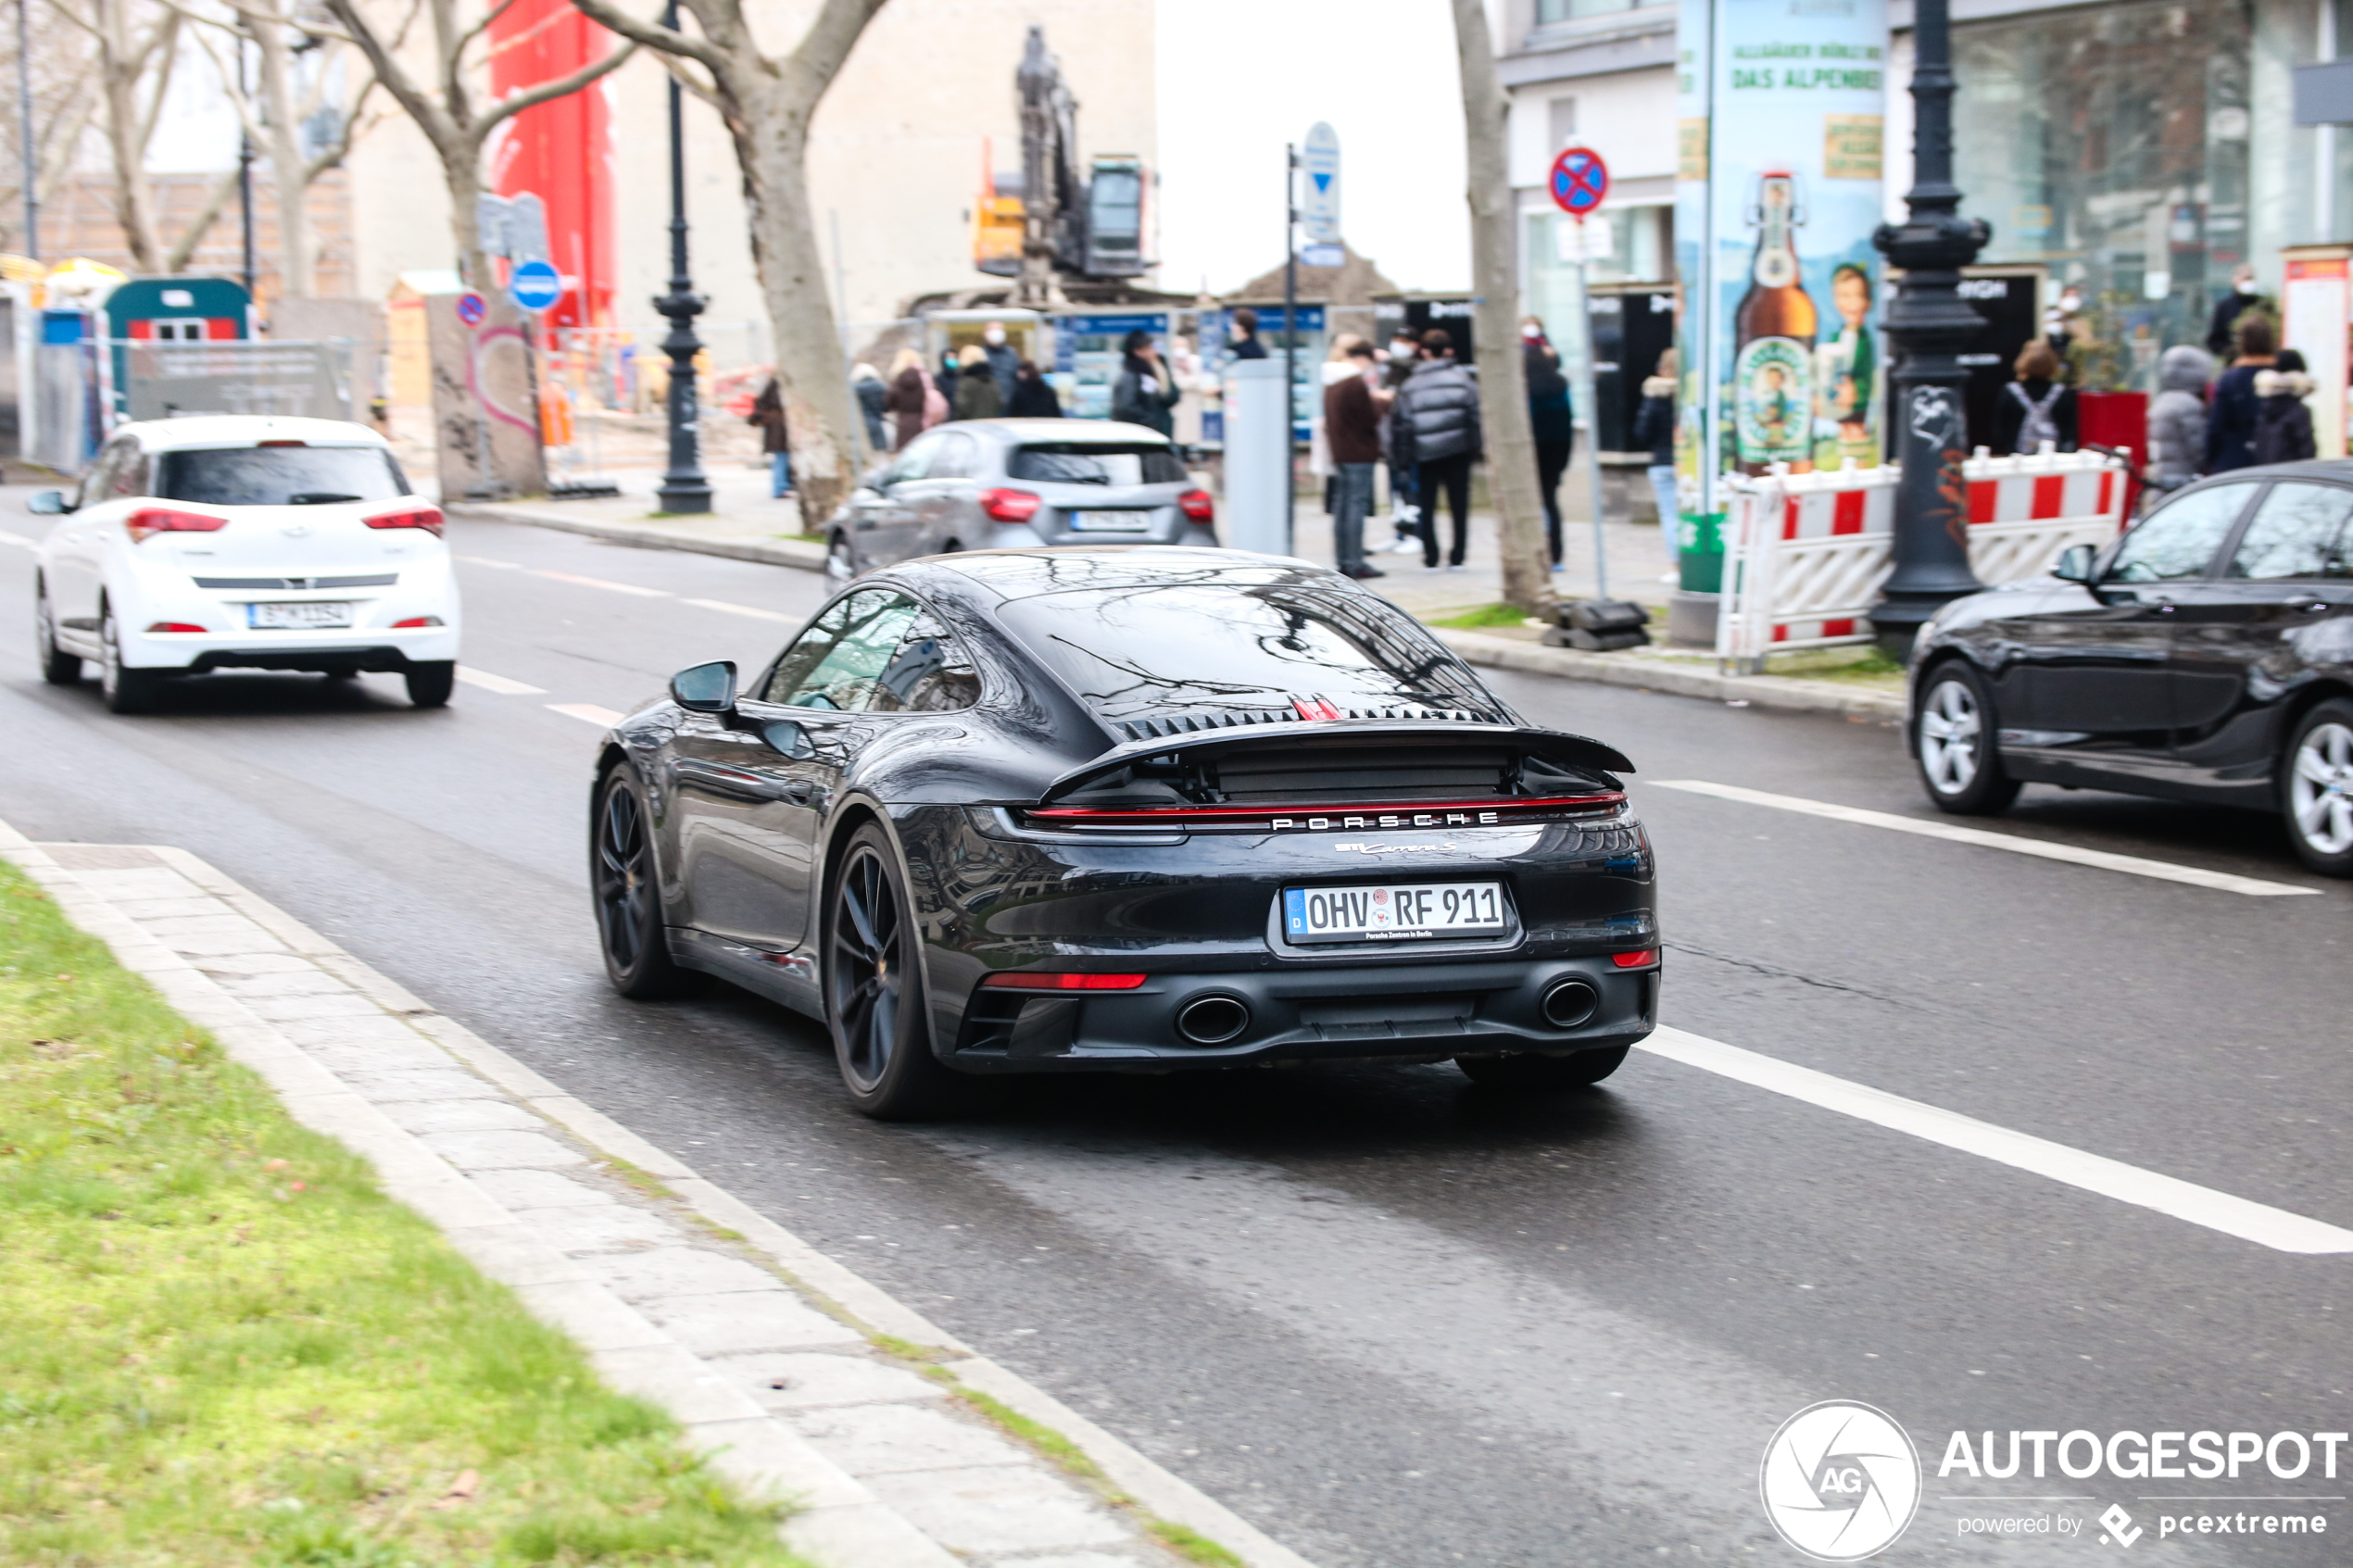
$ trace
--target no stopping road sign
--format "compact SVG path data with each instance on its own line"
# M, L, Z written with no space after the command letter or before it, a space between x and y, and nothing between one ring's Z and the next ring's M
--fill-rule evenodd
M1582 217L1599 207L1608 191L1609 178L1605 165L1599 156L1588 148L1571 147L1561 152L1552 166L1549 182L1551 193L1557 206L1571 215Z

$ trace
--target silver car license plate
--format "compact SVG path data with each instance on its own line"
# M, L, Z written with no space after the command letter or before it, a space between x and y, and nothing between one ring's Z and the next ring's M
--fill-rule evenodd
M348 602L297 601L249 604L249 626L256 629L311 629L349 627L352 622L352 604Z
M1140 510L1118 510L1114 511L1082 511L1072 514L1071 528L1074 533L1129 533L1149 532L1151 526L1151 514Z
M1284 935L1291 944L1346 943L1504 935L1508 929L1506 909L1498 882L1476 882L1432 884L1371 884L1284 889L1282 894Z

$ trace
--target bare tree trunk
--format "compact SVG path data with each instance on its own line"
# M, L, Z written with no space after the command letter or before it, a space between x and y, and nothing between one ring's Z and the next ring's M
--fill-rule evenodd
M144 167L146 119L141 112L138 89L153 47L134 47L128 15L131 0L94 0L95 28L100 54L101 90L106 111L107 145L115 177L115 209L136 270L151 274L157 270L162 249L155 218L153 194Z
M307 206L306 161L301 155L297 136L297 115L290 82L289 51L283 26L267 18L254 17L252 31L259 44L263 107L266 116L279 221L281 296L309 297L314 288Z
M861 424L853 405L804 179L808 127L824 93L883 0L824 0L794 50L774 59L761 54L739 0L681 0L701 28L700 37L635 18L613 0L573 0L577 9L620 35L704 68L708 82L684 75L696 93L720 108L735 142L750 213L752 244L775 345L775 374L786 403L793 469L805 527L821 529L854 485Z
M823 258L810 207L805 178L805 119L777 116L764 145L741 120L736 141L746 186L755 265L771 320L777 382L785 403L794 479L806 527L814 532L831 516L856 483L861 421L856 414L824 274Z
M1466 135L1467 200L1471 220L1476 340L1482 349L1478 377L1488 452L1490 496L1498 513L1504 597L1532 615L1553 599L1524 365L1517 329L1518 303L1515 199L1509 182L1506 135L1508 103L1498 77L1483 0L1453 0Z

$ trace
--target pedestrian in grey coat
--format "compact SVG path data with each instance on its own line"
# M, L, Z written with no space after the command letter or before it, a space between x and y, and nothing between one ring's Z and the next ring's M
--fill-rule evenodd
M2159 391L2148 410L2150 488L2162 492L2180 488L2196 477L2204 457L2207 436L2205 390L2216 371L2211 356L2195 345L2182 345L2166 350L2159 359Z
M1446 499L1453 524L1449 569L1462 570L1467 550L1470 467L1484 448L1478 383L1456 360L1450 335L1441 329L1430 329L1421 340L1422 361L1399 392L1390 417L1391 447L1401 461L1416 463L1420 501L1419 527L1426 568L1435 570L1440 564L1435 514L1441 495Z

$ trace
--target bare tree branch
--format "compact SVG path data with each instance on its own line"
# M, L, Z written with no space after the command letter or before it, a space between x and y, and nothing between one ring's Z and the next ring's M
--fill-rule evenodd
M631 41L614 52L560 79L517 93L498 101L476 121L475 133L477 144L498 123L539 104L571 94L617 69L635 54L638 45Z
M172 247L166 259L164 270L169 274L176 274L184 269L222 211L238 184L239 169L233 167L219 177L209 192L205 206Z
M682 56L698 61L716 73L726 65L724 55L707 42L653 22L641 21L610 0L573 0L576 9L611 31L638 44L669 55Z

